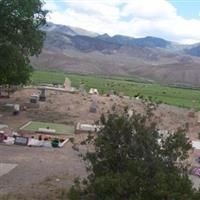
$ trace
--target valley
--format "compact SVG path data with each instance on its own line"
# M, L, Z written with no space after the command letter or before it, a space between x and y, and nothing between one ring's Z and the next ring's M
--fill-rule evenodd
M81 82L83 82L87 91L91 88L97 88L100 94L106 94L110 91L114 91L118 93L122 92L124 95L132 97L137 97L144 99L153 101L159 103L165 103L171 105L187 108L193 109L200 110L200 91L197 89L187 89L172 87L165 86L155 83L151 83L147 80L136 77L133 78L129 77L100 76L94 75L83 75L64 73L60 72L42 71L34 71L31 81L35 85L46 83L53 84L63 84L65 77L70 78L72 82L72 86L79 88Z

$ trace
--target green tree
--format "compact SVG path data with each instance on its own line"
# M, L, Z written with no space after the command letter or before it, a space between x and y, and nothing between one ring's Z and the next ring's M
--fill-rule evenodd
M102 115L101 120L104 127L96 137L90 137L89 142L95 145L95 151L88 152L85 158L88 164L89 176L81 181L77 179L74 185L69 191L68 196L70 200L190 200L198 199L200 195L196 190L192 188L192 184L188 177L187 166L185 161L188 157L188 152L191 147L183 130L179 130L175 133L168 136L164 136L159 133L153 120L153 115L151 114L144 116L140 114L134 113L132 117L128 117L127 112L120 115L113 113L106 118Z
M29 75L32 70L32 69L29 63L29 60L25 59L24 58L21 54L16 48L12 48L12 46L4 45L2 45L3 50L1 51L0 52L0 57L1 63L0 70L1 76L0 74L2 84L15 85L24 84L28 81Z
M29 80L30 74L32 70L30 63L30 57L39 54L41 50L45 36L45 32L41 31L41 27L46 23L46 17L47 11L42 9L43 1L39 0L0 0L0 85L14 85L25 84Z

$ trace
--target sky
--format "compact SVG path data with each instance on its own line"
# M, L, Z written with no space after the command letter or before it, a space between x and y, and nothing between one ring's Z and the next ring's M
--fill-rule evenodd
M153 36L163 38L167 40L177 42L183 44L191 44L200 42L200 0L44 0L45 2L44 8L49 10L48 21L55 23L77 27L101 34L107 33L111 36L118 34L125 35L138 38L139 37Z

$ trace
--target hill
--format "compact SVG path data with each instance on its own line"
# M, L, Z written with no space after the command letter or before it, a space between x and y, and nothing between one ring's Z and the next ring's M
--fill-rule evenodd
M32 63L35 68L40 69L60 70L68 72L87 74L119 75L128 76L138 76L160 82L169 83L193 85L200 85L200 59L198 56L188 55L194 46L189 46L181 45L159 38L154 37L136 38L118 35L112 37L106 34L101 35L77 28L60 25L56 25L51 23L42 28L46 31L47 35L42 52L38 58L32 58Z

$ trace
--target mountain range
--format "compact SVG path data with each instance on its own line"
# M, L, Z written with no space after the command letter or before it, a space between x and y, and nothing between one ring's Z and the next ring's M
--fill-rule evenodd
M41 29L46 32L46 38L43 49L40 55L31 59L32 64L35 68L40 69L60 70L73 73L88 74L114 75L121 76L137 76L145 79L168 84L175 84L196 86L200 86L200 44L188 45L183 45L160 38L150 36L142 38L136 38L120 35L110 36L106 34L101 35L96 33L90 32L83 29L61 25L57 25L52 23L49 23Z

